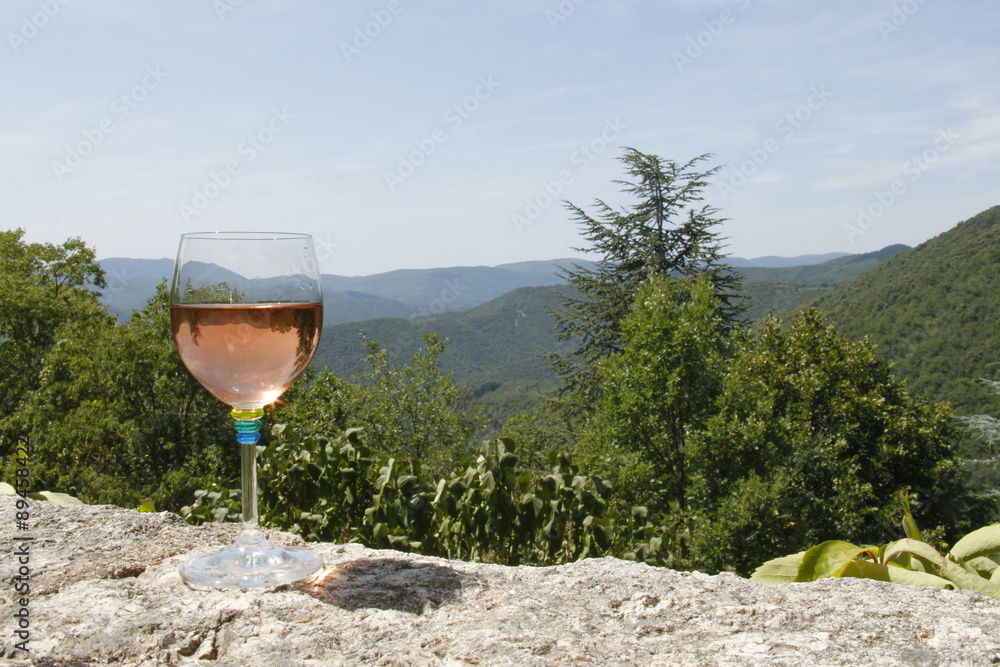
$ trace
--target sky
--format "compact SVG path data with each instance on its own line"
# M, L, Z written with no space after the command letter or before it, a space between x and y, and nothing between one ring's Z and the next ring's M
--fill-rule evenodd
M180 233L210 230L298 231L313 234L324 273L364 276L397 269L487 265L583 256L580 228L564 207L567 201L591 211L597 198L619 208L634 204L614 181L625 177L620 157L628 147L682 164L708 153L698 166L718 168L702 195L717 212L729 254L740 257L874 251L895 243L917 245L1000 202L1000 8L996 0L720 0L507 0L501 3L448 0L169 0L5 0L0 7L0 229L24 228L26 241L58 243L79 236L101 257L173 258Z

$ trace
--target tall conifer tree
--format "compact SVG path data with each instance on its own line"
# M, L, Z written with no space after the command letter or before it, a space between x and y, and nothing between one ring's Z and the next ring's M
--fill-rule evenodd
M712 156L703 154L683 164L627 148L619 159L625 166L628 180L615 181L636 202L619 210L596 198L593 216L577 205L566 204L590 245L575 250L600 257L592 269L578 264L561 271L561 275L575 291L563 294L560 306L553 311L558 323L557 338L569 344L570 353L553 353L549 357L564 384L563 388L572 412L589 411L600 394L595 370L597 362L621 350L621 324L633 302L637 288L652 275L683 277L705 275L711 281L720 305L721 326L726 330L736 323L742 310L737 292L741 280L724 261L723 245L717 227L725 220L716 216L717 210L701 203L703 189L717 168L702 171L700 165Z

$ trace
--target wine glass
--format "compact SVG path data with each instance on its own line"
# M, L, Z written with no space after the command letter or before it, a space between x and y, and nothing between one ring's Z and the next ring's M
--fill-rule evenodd
M262 587L290 583L306 577L324 565L321 557L310 550L278 547L267 540L258 526L256 453L264 407L272 403L296 381L310 363L320 340L323 310L320 275L311 237L305 234L244 232L208 232L182 234L175 265L170 297L173 336L180 357L191 374L216 397L231 407L241 454L242 500L242 528L234 544L215 554L191 558L179 567L180 576L189 583L218 588Z

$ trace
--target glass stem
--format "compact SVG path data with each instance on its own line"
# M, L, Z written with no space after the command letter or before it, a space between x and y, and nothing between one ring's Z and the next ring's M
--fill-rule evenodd
M260 438L261 418L265 412L261 409L251 410L241 410L235 409L231 414L235 421L236 439L240 444L241 456L242 510L243 533L254 532L258 530L258 499L256 453L256 447Z

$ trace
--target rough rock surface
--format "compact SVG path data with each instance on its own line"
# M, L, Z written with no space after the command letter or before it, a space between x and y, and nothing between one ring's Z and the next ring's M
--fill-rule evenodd
M291 586L249 591L195 590L182 583L175 569L190 552L229 542L234 526L212 525L195 528L169 513L147 514L106 506L71 508L31 501L29 528L16 528L14 496L0 496L3 582L0 655L12 664L53 666L197 664L234 665L549 665L569 663L608 665L982 665L1000 663L1000 602L975 594L844 579L780 586L758 584L735 576L679 572L608 558L546 568L483 565L368 549L357 545L314 544L327 566L313 579ZM15 649L17 621L9 610L18 608L14 586L16 537L30 536L30 654ZM289 545L300 541L293 536L272 532L270 539Z

